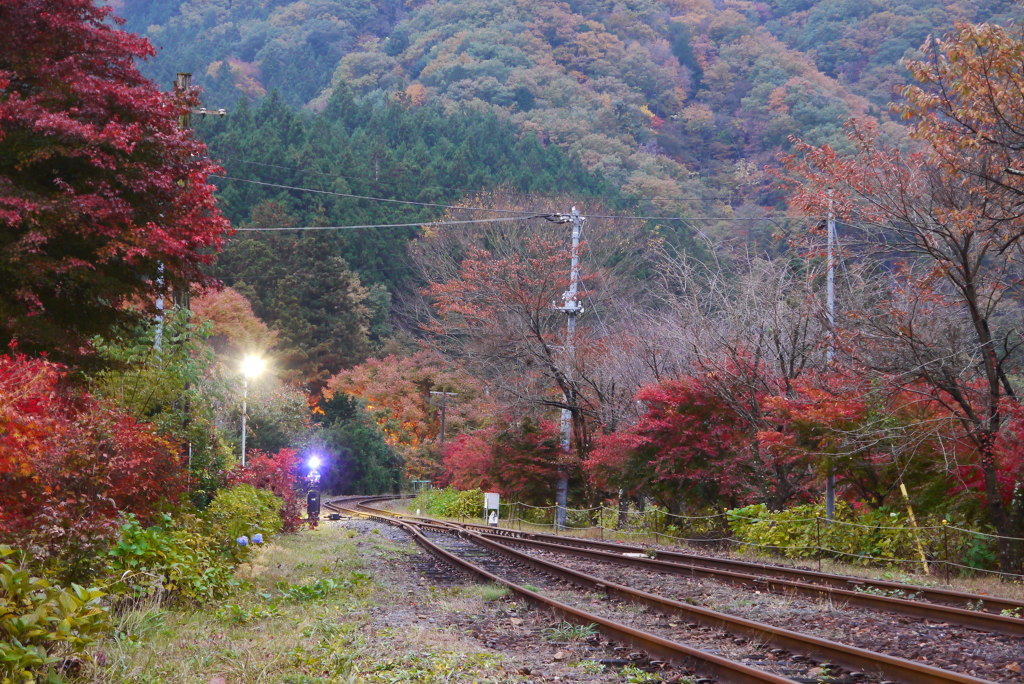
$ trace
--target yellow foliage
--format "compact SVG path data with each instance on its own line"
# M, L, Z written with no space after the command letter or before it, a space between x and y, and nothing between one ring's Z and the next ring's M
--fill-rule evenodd
M410 85L406 88L405 92L409 99L410 104L417 107L422 106L427 101L429 94L427 88L420 83L417 82Z

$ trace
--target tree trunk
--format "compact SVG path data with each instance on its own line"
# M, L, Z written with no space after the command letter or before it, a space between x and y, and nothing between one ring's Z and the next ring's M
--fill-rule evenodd
M999 568L1002 573L1020 574L1024 569L1024 542L1021 537L1024 518L1021 514L1024 509L1024 492L1015 491L1009 506L1004 506L1000 494L996 471L997 467L994 456L986 452L981 459L981 467L985 484L989 515L996 530L1000 537L997 541L998 548Z

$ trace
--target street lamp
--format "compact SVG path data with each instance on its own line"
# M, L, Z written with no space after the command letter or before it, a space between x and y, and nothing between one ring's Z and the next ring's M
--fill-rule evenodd
M247 412L247 394L248 382L250 378L254 379L263 373L265 366L265 361L260 357L253 355L247 355L243 360L241 366L243 377L242 425L241 444L241 462L243 469L246 464L246 434Z

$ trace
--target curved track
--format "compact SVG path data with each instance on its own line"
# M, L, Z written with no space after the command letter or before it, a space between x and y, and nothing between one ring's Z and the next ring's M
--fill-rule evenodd
M365 498L329 502L326 507L394 524L403 528L424 548L449 564L506 587L533 603L548 609L570 621L596 624L609 637L637 646L656 656L692 667L699 672L726 681L744 682L791 681L680 643L663 638L570 606L516 584L442 548L424 535L424 531L454 535L540 571L616 599L640 604L663 613L680 616L698 625L720 630L840 665L891 680L926 683L949 682L981 682L985 680L783 629L657 596L574 570L530 555L509 545L543 545L546 549L630 565L658 564L658 569L696 574L699 567L670 560L642 558L621 555L623 550L635 547L555 536L558 542L573 542L556 544L540 535L473 525L463 525L407 516L366 506L372 500ZM758 588L766 588L764 577L741 578L733 571L715 570L736 575L731 581L747 583L759 581ZM1000 616L949 607L953 611L960 611L988 618ZM829 592L837 589L818 585L813 592ZM802 583L776 579L776 588L784 586L778 582ZM924 603L931 610L937 605ZM711 572L705 566L699 572Z

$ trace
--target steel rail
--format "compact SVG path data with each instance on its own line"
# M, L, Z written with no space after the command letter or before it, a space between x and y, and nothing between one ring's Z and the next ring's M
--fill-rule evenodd
M884 580L826 573L808 569L794 568L726 558L705 556L679 551L670 551L635 545L503 528L497 528L469 523L456 523L464 527L491 534L513 537L525 537L565 545L605 549L614 552L651 553L654 558L731 571L745 572L770 577L823 584L841 589L860 588L876 589L880 591L899 591L918 595L929 600L929 605L941 605L982 613L986 612L968 606L982 605L993 611L1015 611L1024 615L1024 601L1000 597ZM1024 620L1017 620L1024 625Z
M399 526L412 536L417 544L449 565L491 582L501 585L538 607L551 611L563 619L580 624L595 624L608 637L626 643L671 662L689 667L705 675L740 684L794 684L795 680L768 673L693 647L654 635L573 607L537 593L494 574L452 553L428 540L417 528L420 524L392 516L349 508L329 502L326 506L338 511L348 510L363 517ZM453 533L453 528L443 528L444 532Z
M435 530L445 529L492 550L512 557L539 570L562 578L575 584L604 592L607 596L651 607L661 612L675 614L702 625L745 636L791 650L814 656L852 669L876 673L892 679L913 684L966 683L978 684L986 680L863 649L737 617L658 596L586 574L532 556L458 525L434 521L422 522L418 519L391 512L381 516L379 510L367 507L368 515L384 521L414 522Z
M480 531L482 535L553 552L578 556L619 565L625 565L690 577L708 577L738 586L751 587L783 595L798 594L814 598L824 598L893 613L955 624L975 629L1018 637L1024 636L1024 619L909 599L862 592L836 587L746 573L648 557L625 556L618 553L515 536L501 535Z

